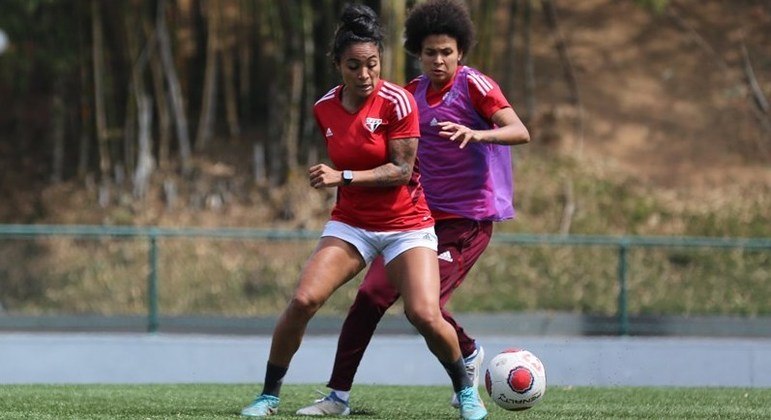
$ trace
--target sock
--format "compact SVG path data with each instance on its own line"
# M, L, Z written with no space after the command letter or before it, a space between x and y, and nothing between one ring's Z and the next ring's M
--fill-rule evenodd
M442 364L452 380L453 388L456 393L467 387L473 386L473 384L468 376L466 372L463 358L461 357L454 362L448 363L442 362Z
M283 379L288 370L288 367L281 367L268 362L266 369L265 382L262 394L278 397L279 395Z
M332 390L332 394L333 392L337 398L347 403L348 403L350 395L350 391Z

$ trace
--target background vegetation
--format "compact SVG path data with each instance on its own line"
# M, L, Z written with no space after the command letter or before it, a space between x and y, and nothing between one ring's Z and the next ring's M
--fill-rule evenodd
M325 158L310 112L313 101L339 81L326 54L343 0L3 0L0 4L0 26L12 43L0 60L0 222L320 229L334 199L334 191L312 192L305 181L305 167ZM693 0L592 0L573 2L550 0L468 0L480 39L467 62L495 77L530 129L534 142L515 150L518 219L497 225L503 232L770 237L771 233L771 112L767 98L771 88L771 6L765 1L704 2ZM146 243L121 240L3 240L0 244L0 305L9 313L144 313L146 305ZM203 313L237 315L268 314L282 305L312 244L162 240L161 311L165 314ZM607 314L615 312L615 254L604 249L514 248L495 246L483 257L470 280L485 287L463 287L452 304L460 311L553 310ZM645 250L630 254L630 308L633 313L710 313L754 315L771 313L771 263L768 252ZM384 59L384 76L401 84L418 73L414 62L399 45L402 19L415 0L365 1L380 13L390 35ZM324 310L338 314L346 308L356 285L349 285Z

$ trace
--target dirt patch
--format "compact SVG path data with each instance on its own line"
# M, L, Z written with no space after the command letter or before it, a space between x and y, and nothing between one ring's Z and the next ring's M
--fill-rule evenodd
M693 189L730 187L737 184L771 183L771 133L763 130L755 116L743 69L741 45L745 44L750 54L755 73L765 93L771 92L771 13L771 7L760 2L717 2L673 1L673 13L653 14L630 1L593 0L560 4L560 18L577 74L583 107L584 137L580 138L573 123L579 114L553 102L566 95L566 84L555 68L560 68L555 53L539 43L538 55L542 57L537 74L546 112L555 112L562 137L562 149L572 153L578 152L603 159L642 180L667 188Z

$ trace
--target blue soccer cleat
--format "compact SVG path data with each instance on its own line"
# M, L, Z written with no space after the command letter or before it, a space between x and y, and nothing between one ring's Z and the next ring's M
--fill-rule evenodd
M263 394L257 397L254 401L241 410L241 416L252 417L264 417L277 414L277 412L280 400L278 397Z
M479 395L477 388L473 387L467 387L458 392L458 396L460 412L460 418L463 420L482 420L486 418L488 413Z

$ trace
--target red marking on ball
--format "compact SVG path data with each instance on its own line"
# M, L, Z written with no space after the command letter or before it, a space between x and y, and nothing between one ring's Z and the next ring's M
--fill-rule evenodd
M524 393L532 389L534 382L534 376L530 370L522 366L518 366L510 371L508 379L508 384L512 390L518 393Z

